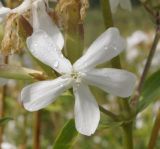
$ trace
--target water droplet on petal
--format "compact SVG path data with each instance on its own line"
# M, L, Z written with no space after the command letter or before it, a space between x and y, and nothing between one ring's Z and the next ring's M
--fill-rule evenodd
M60 84L60 87L63 88L65 86L62 84Z
M39 45L36 43L34 43L34 46L37 47Z
M54 67L57 68L58 68L59 64L59 62L57 61L54 62Z
M60 54L61 58L64 58L63 54Z
M117 50L117 47L113 47L114 50Z

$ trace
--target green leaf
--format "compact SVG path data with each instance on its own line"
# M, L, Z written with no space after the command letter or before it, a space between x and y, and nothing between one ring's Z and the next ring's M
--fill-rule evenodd
M31 80L36 79L41 80L45 79L45 77L43 73L43 72L35 70L22 67L18 66L14 66L5 64L1 64L0 67L0 77L9 79L24 80Z
M9 117L4 117L6 118L1 118L0 121L0 126L6 124L8 121L13 120L13 119Z
M77 139L78 133L75 127L75 123L74 119L69 120L67 123L66 123L58 136L55 141L53 149L70 149L73 145L75 142L76 137Z
M124 121L115 121L111 119L107 118L109 119L105 119L104 122L101 123L99 127L99 128L103 129L112 128L119 127L123 125Z
M154 101L159 97L160 97L160 70L151 75L148 79L144 84L142 91L142 93L140 97L140 102L139 102L137 107L137 111L136 111L137 113L142 111Z

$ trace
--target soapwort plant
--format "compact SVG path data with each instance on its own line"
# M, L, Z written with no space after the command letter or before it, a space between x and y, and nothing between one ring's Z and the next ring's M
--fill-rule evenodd
M74 143L78 133L88 136L94 135L97 129L102 132L108 125L104 123L102 128L100 112L106 116L105 119L110 121L110 127L114 124L118 127L122 128L124 141L123 148L130 149L134 149L134 136L133 138L134 122L138 114L148 106L153 100L159 96L159 92L160 72L153 73L149 79L147 78L160 36L160 17L159 4L151 3L149 0L141 1L141 4L150 15L156 27L154 40L151 48L142 74L139 78L132 72L123 69L120 60L120 53L125 52L126 44L124 37L122 37L118 28L114 26L113 15L115 15L119 5L124 9L131 11L132 8L130 0L100 0L103 18L106 29L86 50L84 46L84 25L85 18L89 4L88 0L61 0L57 1L39 0L25 0L15 8L11 8L4 6L5 2L1 3L0 12L0 20L5 26L4 35L1 44L1 52L4 60L0 65L0 69L1 97L0 95L1 105L0 116L4 117L4 105L7 88L7 79L12 79L25 81L29 80L30 84L26 85L19 91L21 107L30 112L35 112L34 143L33 149L40 149L40 133L42 109L47 107L63 94L68 93L75 99L74 112L74 117L64 127L54 143L54 148L70 148ZM92 89L93 85L110 95L118 96L115 100L120 108L114 112L103 107L95 97ZM22 53L28 54L41 68L42 71L13 65L8 62L10 54L14 54L17 53L21 56ZM158 135L160 121L160 114L158 113L149 142L148 149L154 149ZM1 127L0 132L0 144L2 144L3 129ZM112 68L107 68L106 62L112 63ZM97 88L93 91L98 93ZM103 95L101 98L105 98ZM55 8L53 8L53 3Z

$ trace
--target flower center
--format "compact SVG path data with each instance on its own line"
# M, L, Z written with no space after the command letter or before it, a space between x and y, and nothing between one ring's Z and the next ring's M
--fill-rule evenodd
M71 74L70 73L71 77L75 80L76 84L80 84L82 80L82 74L79 72L74 72L74 70Z

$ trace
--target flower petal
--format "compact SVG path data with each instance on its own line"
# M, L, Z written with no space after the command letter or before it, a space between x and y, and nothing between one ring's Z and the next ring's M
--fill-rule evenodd
M11 10L10 8L4 7L3 6L1 2L0 5L0 24L2 22L7 15Z
M21 93L21 99L26 110L27 109L29 111L36 111L41 109L45 107L54 101L56 100L54 99L69 88L71 87L71 79L67 78L64 78L60 77L54 80L48 81L43 81L34 83L24 88L23 89Z
M136 82L136 78L134 74L127 71L123 70L109 68L106 68L102 69L94 69L91 71L86 73L86 74L84 77L84 78L88 84L95 86L111 94L122 97L127 97L131 95L133 91Z
M46 7L44 2L43 0L41 1L36 1L33 5L32 9L33 19L33 27L34 31L38 30L39 29L43 30L51 37L53 41L60 50L62 50L62 49L64 45L64 39L60 31L51 19L49 15L48 15L46 11Z
M120 0L120 5L122 9L123 7L123 9L131 11L132 9L131 1L129 0Z
M34 56L38 59L44 63L48 65L58 72L62 74L65 73L71 72L72 68L72 66L69 60L64 57L60 50L58 50L54 43L48 34L41 30L39 30L35 32L27 39L27 45L29 49L33 56Z
M121 37L118 29L116 28L110 28L106 31L95 41L93 43L89 48L85 54L78 60L76 61L74 65L74 69L78 71L82 71L86 70L90 68L92 68L99 64L103 63L111 59L116 56L123 50L126 48L126 44L125 40Z
M19 6L11 10L11 13L17 13L21 14L27 11L30 7L32 3L32 0L24 0Z
M100 118L100 114L98 105L88 87L87 85L81 84L78 88L75 86L74 86L75 104L75 117L76 129L82 134L89 136L94 133L98 125Z
M121 0L110 0L110 5L112 13L115 13L117 10L117 8Z

